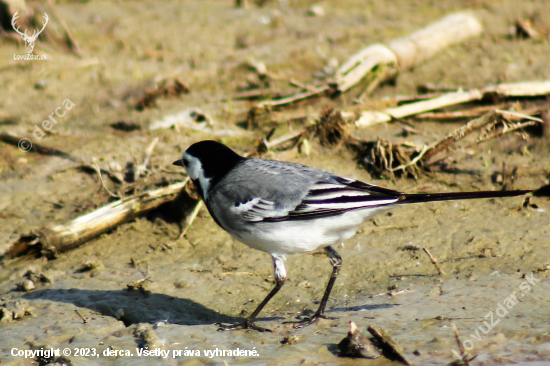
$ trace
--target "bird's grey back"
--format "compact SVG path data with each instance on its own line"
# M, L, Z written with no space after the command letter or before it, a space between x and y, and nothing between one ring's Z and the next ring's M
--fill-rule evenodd
M307 193L310 186L318 182L337 183L333 174L325 171L294 163L261 159L246 159L241 162L214 186L211 195L222 195L227 200L238 202L245 202L257 197L274 202L285 207L296 206Z

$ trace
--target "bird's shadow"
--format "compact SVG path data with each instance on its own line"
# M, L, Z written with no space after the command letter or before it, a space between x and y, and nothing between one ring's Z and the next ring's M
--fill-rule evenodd
M360 311L382 309L391 308L395 306L399 306L399 304L367 304L363 305L352 306L342 307L338 307L327 309L324 314L327 315L330 313L335 313L339 312L343 313L356 312ZM315 312L314 308L310 308L312 309L307 309L303 311L297 319L312 316ZM338 319L339 315L335 315L335 319Z
M368 310L384 309L391 308L395 306L399 306L399 304L369 304L365 305L360 305L348 307L343 307L333 308L326 312L352 312Z
M66 289L49 289L45 288L24 295L23 298L31 300L40 299L73 304L78 307L87 308L107 316L111 316L121 320L127 326L138 323L149 323L154 324L161 322L183 325L206 325L220 322L227 323L237 323L240 319L222 314L208 308L192 300L156 293L143 293L139 291L119 290L108 290Z
M196 325L209 325L217 323L241 323L243 319L222 314L208 308L192 300L158 293L144 293L139 291L117 290L61 289L53 289L43 288L24 295L23 298L30 300L46 300L73 304L78 307L90 309L99 313L119 319L127 326L138 323L146 323L155 324L159 322L189 326ZM389 308L396 304L372 304L358 306L331 308L327 312L348 312ZM274 317L258 317L257 321L270 321L285 320L276 316ZM302 315L308 316L307 309Z

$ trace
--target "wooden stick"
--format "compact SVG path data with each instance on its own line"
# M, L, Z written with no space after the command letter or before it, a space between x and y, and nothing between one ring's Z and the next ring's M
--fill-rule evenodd
M448 93L448 92L443 93L441 92L434 93L422 94L421 94L413 96L397 96L393 98L389 99L401 104L410 103L418 101L431 99L439 97ZM450 92L456 92L459 90L453 90Z
M423 247L422 246L422 250L427 254L430 259L432 263L435 267L439 273L439 275L443 275L445 274L439 265L436 259L427 248Z
M98 174L100 180L103 187L108 193L108 194L112 196L112 197L121 198L121 196L110 191L106 185L103 179L101 174L101 170L97 164L95 157L93 158L93 162L92 164L95 169L97 174Z
M278 138L278 139L271 141L266 141L266 147L268 148L272 148L286 142L298 137L308 131L308 129L306 128L299 131L292 132Z
M159 140L159 137L155 137L151 143L149 145L146 150L146 155L143 162L135 167L134 174L134 183L138 180L141 175L141 173L145 172L149 169L147 167L149 164L152 153L155 147Z
M543 137L549 140L550 140L550 108L546 108L541 114L541 119L543 120L542 127L542 133Z
M473 14L465 13L455 13L447 16L423 29L403 38L392 41L388 46L395 54L398 60L400 70L411 68L430 58L451 45L459 43L469 38L480 36L483 30L482 25Z
M424 160L430 159L430 157L447 148L453 143L463 138L475 130L487 124L496 118L497 114L494 110L487 113L476 119L470 121L462 126L458 129L446 135L446 136L430 145L424 156Z
M335 87L341 92L345 92L358 83L370 73L381 65L387 66L386 74L378 77L378 80L385 80L393 78L397 71L397 59L395 54L387 46L380 44L373 44L353 55L336 71L335 80Z
M415 165L421 159L428 149L427 145L426 147L425 145L420 153L420 154L410 161L409 163L401 165L395 168L391 168L391 163L387 168L388 171L393 172L397 171L401 169L406 169L407 167Z
M76 157L57 149L46 147L36 143L32 144L28 150L23 148L27 146L21 146L21 141L25 139L4 132L0 132L0 141L19 147L22 151L35 152L43 155L60 157L78 163L77 165L57 171L62 172L74 168L81 168L86 170L98 172L96 168L93 164L86 163ZM119 175L107 169L100 168L100 171L104 174L108 175L112 180L123 184L123 178Z
M235 100L250 100L269 97L272 98L276 97L280 97L283 95L277 91L269 91L262 89L260 90L256 90L239 93L231 96L219 97L214 98L205 100L208 102L224 101Z
M79 57L83 57L84 55L82 51L78 45L76 41L72 36L68 28L62 18L57 11L53 1L51 0L47 0L48 4L55 17L58 21L63 29L63 30L65 34L65 38L66 42L70 49L72 49Z
M82 319L83 323L84 324L88 323L87 322L85 318L79 313L77 309L74 309L74 310L78 316Z
M454 120L469 117L477 117L491 110L496 109L500 109L504 108L510 104L508 103L506 104L494 105L482 107L478 107L465 110L456 111L448 112L431 112L414 115L413 118L418 119L441 120ZM528 114L533 114L531 113L525 113Z
M457 142L473 132L482 129L479 137L464 148L467 148L491 139L497 138L507 133L521 130L526 127L540 123L544 123L542 119L516 112L504 111L495 109L465 124L429 145L421 147L405 142L396 144L380 139L368 141L351 136L347 138L347 143L365 155L361 159L368 155L374 170L388 172L392 174L397 171L407 172L415 176L419 169L428 167L461 150L458 149L451 151L446 155L430 161L429 160L441 152L449 149ZM401 164L394 168L394 160ZM404 146L407 150L401 150ZM521 121L516 123L511 121Z
M424 61L449 46L480 35L483 27L473 15L465 13L458 13L447 16L423 29L406 37L392 41L388 45L376 44L369 46L350 57L336 72L334 87L341 92L345 92L358 83L367 76L381 67L386 67L382 75L378 75L374 80L377 83L394 78L398 70L410 68Z
M65 224L41 229L22 236L13 243L6 253L10 258L24 255L33 256L44 255L50 258L55 258L57 254L73 249L98 236L113 229L117 226L161 205L170 200L188 183L189 177L185 181L176 183L166 187L116 201L75 219Z
M187 220L187 224L186 226L181 232L178 238L179 239L183 238L192 225L200 210L204 205L204 202L200 199L195 206L191 214Z
M500 98L521 97L542 97L550 94L550 79L543 81L538 81L506 84L502 84L485 88L481 90L473 89L466 91L460 91L446 94L436 98L422 101L380 111L365 111L360 114L356 122L356 126L364 127L379 123L385 123L397 119L418 114L448 106L489 98L500 97ZM341 112L345 119L355 116L355 112L349 111Z
M328 85L323 85L321 86L306 92L305 93L301 93L283 98L283 99L267 101L260 102L257 107L259 108L266 107L277 107L285 105L294 103L302 100L316 96L332 88Z
M460 340L457 328L455 324L451 322L451 326L453 330L458 347L459 347L460 355L466 355L468 354L464 348L462 342L460 342ZM470 358L464 357L462 360L464 366L469 366L470 364L469 362L476 358L477 356L478 355L475 356Z
M546 80L544 81L538 81L524 82L501 84L483 89L481 93L488 94L492 93L502 97L526 97L541 96L550 94L550 80Z
M33 143L29 149L22 149L20 142L25 139L3 132L0 132L0 141L16 146L20 147L21 150L28 152L36 152L43 155L54 156L60 157L66 159L76 162L81 161L80 159L60 150L53 148L49 148L36 143Z
M311 91L315 89L315 87L310 86L303 84L298 81L294 79L291 79L287 82L289 82L289 85L302 89L302 90Z
M387 331L382 328L377 328L373 326L369 325L367 329L378 342L379 345L383 352L385 357L396 361L400 363L409 366L413 365L407 360L405 356L402 348L390 335Z
M502 136L506 133L508 133L525 128L525 127L532 126L537 124L537 122L531 121L523 123L519 123L513 126L505 128L502 130L496 133L480 137L470 144L465 147L467 148L485 141Z
M461 87L445 85L439 85L428 83L424 84L422 84L418 86L417 85L417 90L422 93L445 92L455 92L463 88Z
M483 96L479 90L473 90L465 92L461 91L447 94L437 98L422 101L384 110L380 112L374 111L368 111L362 112L358 120L355 122L358 127L364 127L379 123L385 123L397 118L401 118L444 107L482 99Z
M455 153L457 150L453 151L445 156L436 160L428 162L429 158L448 148L457 141L462 139L467 135L480 128L493 122L500 116L507 118L521 118L531 120L528 122L520 123L513 125L491 135L483 135L467 146L470 147L474 145L502 135L511 132L539 123L543 123L541 119L525 115L515 112L497 110L493 110L476 119L470 121L456 130L448 134L441 139L430 145L423 155L422 159L425 163L425 166L430 166L442 160Z
M494 138L497 138L507 133L522 129L529 126L535 125L538 122L530 121L529 122L521 123L508 128L506 128L498 132L493 134L480 137L473 142L467 145L461 149L452 151L444 156L434 160L425 163L425 166L428 167L437 163L447 158L457 152L471 147L482 142L487 141ZM424 160L428 159L426 156Z
M387 65L380 65L376 70L371 73L372 79L368 82L366 87L364 89L356 99L361 103L364 98L369 95L383 82L388 80L388 76L390 72L388 69L390 67Z

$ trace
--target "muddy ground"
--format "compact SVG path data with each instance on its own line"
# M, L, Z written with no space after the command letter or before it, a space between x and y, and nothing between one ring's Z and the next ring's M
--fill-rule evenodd
M544 196L532 199L539 209L516 210L524 198L423 204L400 208L366 223L355 237L337 249L345 261L328 306L331 319L298 331L281 322L309 314L316 308L330 272L329 261L321 252L287 258L289 280L260 315L259 323L274 332L216 332L216 322L234 322L252 312L273 285L272 264L267 254L249 249L221 230L203 209L185 238L178 240L179 226L160 219L139 218L55 259L3 259L0 271L0 302L23 319L0 323L0 362L4 365L27 365L52 362L74 364L159 364L174 365L293 364L390 365L388 359L358 360L338 357L336 344L346 335L351 319L365 332L368 324L387 329L400 344L414 365L447 364L457 360L452 350L459 352L450 323L454 323L474 365L513 364L541 365L550 360L549 201ZM282 79L314 84L313 73L322 70L333 58L341 62L366 45L404 36L454 11L471 10L484 22L483 36L449 48L413 70L403 70L394 85L384 85L373 92L372 99L415 94L417 85L427 83L479 87L502 82L550 79L548 40L510 39L507 32L517 18L532 18L542 29L550 29L548 1L533 1L322 1L325 16L308 16L313 1L289 0L235 10L231 1L196 1L176 2L61 2L55 7L83 51L83 57L45 42L34 51L48 54L48 61L15 61L12 54L25 54L22 42L3 39L0 48L0 117L16 123L0 125L1 130L50 147L55 147L89 162L94 158L103 166L143 160L146 146L158 136L151 165L171 182L185 177L171 164L188 145L201 139L216 138L241 152L250 150L266 129L246 130L243 123L252 102L219 100L238 93L251 74L242 64L250 61L265 62L268 70ZM65 222L110 201L96 175L79 171L66 159L22 152L12 145L0 144L0 253L4 253L18 236L40 227ZM548 185L548 143L537 137L527 140L511 135L473 148L456 158L455 167L465 172L391 181L370 176L346 148L324 148L314 142L308 157L295 149L270 153L265 157L298 162L402 191L500 190L492 176L503 164L530 169L531 174L520 174L513 186L522 190ZM132 100L158 76L173 74L190 87L190 94L161 99L154 108L136 111ZM191 107L200 107L216 121L212 131L147 129L155 122ZM68 98L75 104L56 125L56 132L37 140L32 131ZM350 107L354 92L334 100L322 99L290 110L289 114L318 115L324 106ZM415 123L422 134L407 137L421 145L459 126L455 123ZM69 349L72 354L47 360L12 355L12 349L26 350L44 347ZM400 125L386 124L353 133L402 141ZM258 356L205 357L205 349L256 350ZM48 279L29 292L17 290L29 270ZM427 247L447 274L440 276L423 251L403 250L407 244ZM171 351L167 358L137 356L137 346ZM114 131L109 124L118 120L139 124L142 130L131 132ZM148 278L147 292L127 291L127 283ZM134 356L105 356L104 350L130 351ZM276 136L299 126L283 124ZM88 260L97 264L89 272L81 269ZM174 358L173 350L194 351ZM273 89L287 85L281 81L272 85ZM76 356L75 349L90 349Z

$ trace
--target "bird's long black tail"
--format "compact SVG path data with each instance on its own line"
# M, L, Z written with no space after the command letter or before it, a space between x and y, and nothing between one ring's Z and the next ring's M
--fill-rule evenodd
M532 192L532 190L512 190L510 191L489 191L467 192L436 193L418 194L404 194L401 199L396 203L401 204L408 204L425 202L438 201L461 200L470 199L493 198L503 197L520 196Z

